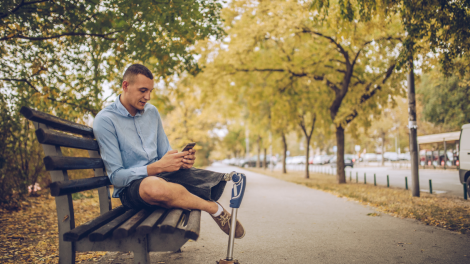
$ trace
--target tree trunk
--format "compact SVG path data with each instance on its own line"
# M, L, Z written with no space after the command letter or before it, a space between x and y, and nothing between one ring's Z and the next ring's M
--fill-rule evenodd
M381 152L382 158L381 165L384 166L384 153L385 147L384 149L385 137L385 133L382 133L382 152L381 150L382 154Z
M283 131L281 135L282 135L283 147L283 154L282 167L282 171L285 175L287 173L286 168L287 149L287 146L286 137Z
M344 128L340 127L336 127L336 131L337 149L337 182L340 183L346 183L345 173L344 158Z
M311 137L306 137L306 156L305 171L305 175L308 180L309 176L309 162L308 164L309 158L309 153L310 143Z
M259 136L258 135L257 142L257 157L256 168L261 168L260 159L260 154L261 150L260 141L261 137Z
M263 165L264 169L267 169L267 148L264 148L264 156Z

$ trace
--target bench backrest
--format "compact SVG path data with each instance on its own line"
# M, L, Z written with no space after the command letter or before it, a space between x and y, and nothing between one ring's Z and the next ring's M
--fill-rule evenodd
M33 122L36 129L36 135L38 140L42 145L45 155L44 162L46 169L50 173L52 182L50 186L52 196L55 196L59 228L59 236L62 240L62 234L76 227L75 226L73 204L71 194L82 191L94 189L98 189L100 210L100 214L102 215L111 209L111 201L109 189L110 182L108 177L105 172L104 165L99 153L99 148L93 134L93 129L90 127L59 118L27 107L22 107L20 113ZM69 180L67 171L78 169L93 169L96 177L76 180ZM88 150L90 158L76 157L67 157L62 155L61 147L83 149Z

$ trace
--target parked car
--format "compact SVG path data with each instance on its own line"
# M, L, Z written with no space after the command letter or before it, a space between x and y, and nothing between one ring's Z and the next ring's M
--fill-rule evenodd
M398 159L401 160L410 161L411 159L410 153L408 152L404 153L400 153L398 156Z
M349 166L349 167L353 168L354 164L354 162L355 156L351 154L345 154L344 157L344 165L345 167ZM331 167L335 168L337 165L337 156L334 156L330 161Z
M293 157L286 157L286 164L291 164L291 159L292 161Z
M358 161L358 157L356 155L352 154L345 154L345 158L351 159L354 164L356 161Z
M312 163L313 164L317 165L322 164L321 161L322 160L321 155L316 155L314 158L313 156Z
M459 152L459 171L460 181L462 184L466 183L467 189L467 193L470 193L470 154L469 156L470 150L470 124L466 124L462 126L460 137L459 147L460 145Z
M379 160L378 155L374 153L366 153L361 156L362 160L362 161L367 162L375 162ZM380 159L381 161L381 156Z
M330 161L334 156L330 155L316 155L313 160L313 164L318 165L323 165L329 163Z
M386 152L385 151L384 156L385 161L398 161L398 153L394 152Z
M239 162L240 166L245 168L250 167L256 167L257 160L257 156L252 156L254 157L251 157L247 160L243 160ZM264 160L264 155L260 155L260 163L262 167ZM266 161L268 166L271 164L271 160L270 156L267 156L267 160ZM277 163L273 161L274 167L276 164Z
M286 164L305 164L306 160L306 156L293 156L295 157L291 157L291 159L287 160L286 158Z
M309 159L309 164L314 164L314 160L315 156L310 156Z

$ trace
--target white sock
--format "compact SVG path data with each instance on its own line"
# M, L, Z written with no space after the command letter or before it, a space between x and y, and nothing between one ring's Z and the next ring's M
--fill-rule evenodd
M216 213L212 214L213 217L218 217L223 211L223 210L222 206L218 203L215 203L218 205L218 209Z

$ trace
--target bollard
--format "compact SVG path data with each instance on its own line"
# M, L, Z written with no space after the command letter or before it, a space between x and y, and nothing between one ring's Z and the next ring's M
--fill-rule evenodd
M352 180L352 172L350 172L350 183Z
M358 173L356 173L356 183L358 183Z
M389 175L387 175L387 187L390 187L389 182Z
M376 174L374 172L374 186L376 186Z
M364 173L364 184L366 184L366 173Z
M408 184L407 177L405 177L405 187L407 191L408 189Z
M463 184L464 188L464 199L467 200L467 187L466 183Z
M430 194L432 194L432 182L430 178L429 183Z

